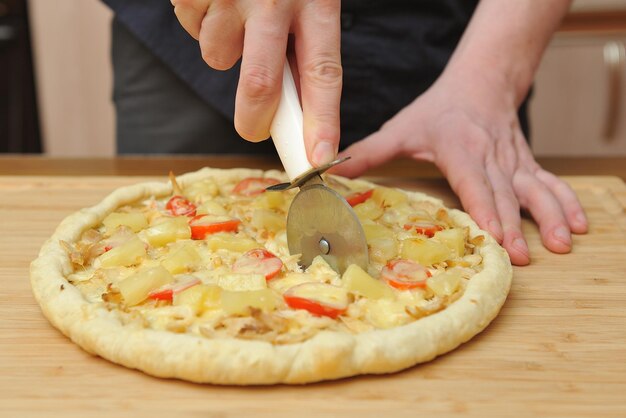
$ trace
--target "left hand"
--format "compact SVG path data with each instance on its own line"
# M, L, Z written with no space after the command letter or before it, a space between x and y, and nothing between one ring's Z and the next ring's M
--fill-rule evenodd
M353 158L336 168L335 173L352 177L398 156L408 156L415 159L433 162L444 174L466 210L482 229L489 231L507 250L514 265L527 265L530 261L529 250L521 229L520 209L527 209L538 224L543 243L549 250L558 253L568 253L572 246L571 233L586 233L588 226L587 219L575 193L566 183L542 168L536 162L520 128L515 101L505 80L495 80L482 73L458 72L451 70L445 72L431 88L382 126L380 130L348 148L342 153Z

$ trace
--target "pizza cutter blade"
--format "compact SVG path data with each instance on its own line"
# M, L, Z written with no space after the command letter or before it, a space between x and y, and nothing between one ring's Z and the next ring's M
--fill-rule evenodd
M349 204L335 191L327 187L323 183L311 181L302 187L292 202L287 219L287 237L290 254L301 254L300 263L308 267L316 256L322 256L333 269L340 273L344 272L350 264L357 264L366 270L368 263L368 251L362 226Z
M270 129L271 135L282 162L291 181L271 188L275 190L299 187L300 191L294 198L290 207L287 220L287 238L290 254L301 254L300 263L307 268L316 256L322 256L332 268L342 274L350 264L356 264L366 270L369 262L367 245L363 229L353 209L340 194L325 185L320 175L331 167L345 160L341 159L314 169L307 159L303 135L303 116L297 92L288 62L285 62L281 99Z

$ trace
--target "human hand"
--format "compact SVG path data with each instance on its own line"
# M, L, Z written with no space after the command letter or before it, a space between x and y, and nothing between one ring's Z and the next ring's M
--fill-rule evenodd
M297 71L293 73L300 88L304 120L304 136L308 157L313 165L319 165L333 160L337 152L340 134L339 119L339 109L342 81L342 71L340 53L340 0L171 0L178 19L187 32L199 42L203 58L213 69L228 70L242 57L240 78L236 96L235 117L235 128L243 138L255 142L267 139L272 119L279 103L283 69L289 33L294 34Z
M337 174L356 176L397 156L408 156L415 159L433 162L447 178L451 187L459 197L463 206L481 228L490 232L507 250L514 265L527 265L530 261L529 250L521 230L520 208L528 210L538 224L543 243L550 251L563 254L571 250L571 233L586 233L588 225L584 212L574 192L565 182L541 168L535 160L520 128L516 110L516 103L505 82L486 78L484 74L458 73L452 70L444 73L430 89L386 123L380 130L348 148L341 154L350 155L352 159L335 168Z

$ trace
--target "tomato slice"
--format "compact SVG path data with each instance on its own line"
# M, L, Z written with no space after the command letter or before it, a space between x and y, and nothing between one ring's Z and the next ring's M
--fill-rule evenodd
M315 315L320 316L326 316L334 319L346 311L347 308L341 308L331 307L309 299L293 296L289 296L285 295L284 298L285 302L293 309L302 309L306 310Z
M280 183L280 181L274 178L253 177L249 177L240 181L233 189L233 193L243 196L254 196L263 193L267 187Z
M195 216L196 212L196 206L188 200L180 195L177 195L170 198L166 205L166 208L172 215L177 216Z
M233 271L237 273L259 274L263 274L268 281L278 274L282 268L283 264L282 260L270 252L262 248L258 248L249 251L242 255L233 265Z
M304 309L314 315L335 318L346 312L349 302L348 296L346 290L340 287L318 282L310 282L294 286L288 289L283 295L283 297L288 306L294 309Z
M444 229L442 226L427 222L418 222L414 223L404 224L404 230L415 230L419 234L424 235L428 237L433 237L435 233Z
M200 279L193 277L187 277L177 282L168 284L150 293L148 296L149 299L157 300L161 300L172 301L174 295L183 291L189 288L201 283Z
M216 215L208 215L207 214L194 216L189 223L191 230L191 238L197 240L203 239L208 235L219 232L233 232L237 230L241 222L239 219Z
M431 277L431 273L426 268L420 264L406 259L392 260L384 267L381 273L382 278L391 286L400 290L405 290L417 288L426 288L426 280Z
M346 201L353 207L368 200L372 195L373 193L373 189L371 189L366 191L353 193L349 195L346 197Z

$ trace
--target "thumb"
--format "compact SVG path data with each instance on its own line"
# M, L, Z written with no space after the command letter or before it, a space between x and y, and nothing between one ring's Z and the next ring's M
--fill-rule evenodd
M369 169L380 165L396 157L401 152L401 148L398 143L398 136L391 136L389 130L382 129L350 146L339 154L340 157L352 157L343 163L333 167L332 173L348 177L356 177L362 174Z

